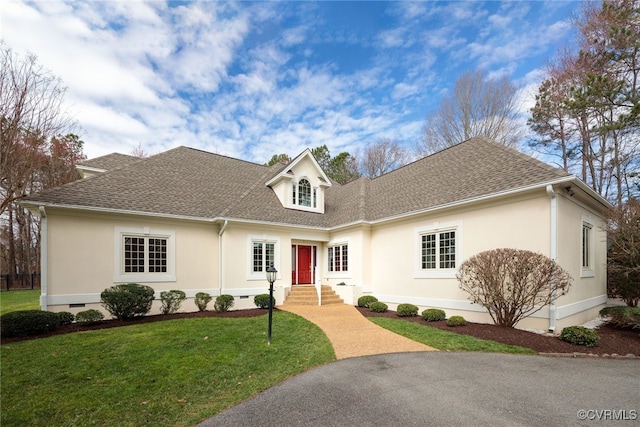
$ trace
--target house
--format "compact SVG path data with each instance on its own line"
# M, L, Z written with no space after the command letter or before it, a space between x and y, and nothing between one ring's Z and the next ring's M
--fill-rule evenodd
M460 262L481 251L503 247L532 250L549 256L570 272L574 281L569 293L522 322L518 326L553 330L593 319L606 302L606 236L601 226L609 203L574 176L531 157L483 138L473 138L374 179L360 178L343 186L327 178L308 148L288 164L269 167L181 146L145 159L114 154L83 163L79 168L87 178L42 192L22 202L42 217L42 308L50 311L100 309L100 292L116 283L138 282L151 286L158 292L180 288L191 298L198 292L234 295L237 309L252 308L254 296L269 291L264 272L272 263L278 271L274 296L280 305L294 286L327 284L347 303L355 304L359 296L370 293L394 309L398 303L413 303L422 309L432 307L444 309L448 316L458 314L471 321L492 322L483 307L471 304L455 277ZM192 299L183 302L183 310L196 310Z

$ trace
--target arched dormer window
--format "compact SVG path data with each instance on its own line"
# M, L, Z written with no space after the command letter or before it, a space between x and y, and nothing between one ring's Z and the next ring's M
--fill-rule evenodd
M309 181L305 179L301 179L298 184L298 203L300 206L304 206L311 207L311 186Z

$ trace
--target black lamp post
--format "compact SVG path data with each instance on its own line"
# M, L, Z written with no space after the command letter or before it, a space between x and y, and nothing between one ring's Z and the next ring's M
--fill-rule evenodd
M266 278L270 285L269 292L269 298L268 329L268 339L267 344L269 345L271 344L272 326L272 322L273 288L273 284L276 279L277 274L277 270L272 265L267 268L266 273Z

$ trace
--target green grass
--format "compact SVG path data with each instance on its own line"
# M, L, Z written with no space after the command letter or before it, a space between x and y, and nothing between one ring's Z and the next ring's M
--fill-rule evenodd
M441 330L440 329L403 320L378 317L370 317L369 320L378 325L384 328L413 340L430 346L443 351L468 351L493 352L523 354L536 354L536 352L527 348L499 343L492 341L484 340L469 336Z
M6 291L0 292L0 315L10 312L21 310L36 310L40 309L39 303L40 289L35 290L26 290Z
M81 332L3 345L0 350L2 373L1 380L2 408L0 419L1 426L88 426L193 425L270 387L293 375L336 359L330 342L318 327L298 316L285 312L274 312L272 346L266 346L267 317L245 318L204 318L182 319L94 331Z

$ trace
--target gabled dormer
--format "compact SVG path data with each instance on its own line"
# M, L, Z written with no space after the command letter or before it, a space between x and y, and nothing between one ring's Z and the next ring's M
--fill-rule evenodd
M311 153L310 148L306 150L289 163L281 172L267 182L265 184L273 189L281 203L286 208L319 213L324 213L324 193L325 189L331 186L331 182L319 165Z

